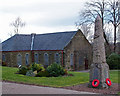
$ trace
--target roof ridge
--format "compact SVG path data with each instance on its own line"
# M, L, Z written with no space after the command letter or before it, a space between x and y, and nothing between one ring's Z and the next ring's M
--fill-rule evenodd
M52 34L65 33L78 32L76 31L65 31L61 32L58 32L48 33L36 34L37 35L43 35ZM28 36L32 34L33 33L29 34L15 34L16 36L19 35L17 36L22 35L27 35Z
M53 34L63 33L67 33L78 32L76 31L65 31L63 32L57 32L49 33L37 34L35 35L42 35Z
M26 36L30 36L32 34L16 34L13 36L24 36L22 35Z

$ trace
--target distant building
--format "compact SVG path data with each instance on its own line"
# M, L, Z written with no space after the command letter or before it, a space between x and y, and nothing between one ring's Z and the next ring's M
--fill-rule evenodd
M16 67L20 65L28 66L28 65L33 63L34 62L35 62L39 64L43 64L45 68L46 67L51 64L55 62L58 64L60 64L67 69L72 70L83 70L88 69L92 61L92 47L91 45L80 30L76 31L62 32L43 34L32 34L28 35L22 34L17 34L3 42L2 43L2 53L3 51L2 58L3 62L4 62L8 65L6 66Z

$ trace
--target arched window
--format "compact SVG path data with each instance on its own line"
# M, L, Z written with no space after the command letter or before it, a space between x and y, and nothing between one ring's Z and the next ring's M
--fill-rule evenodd
M70 54L70 65L73 66L73 54Z
M38 53L35 53L34 57L35 63L39 64L38 63Z
M60 58L59 53L56 53L54 57L55 58L55 62L58 64L60 64Z
M44 55L44 63L45 65L49 65L49 56L46 52Z
M5 62L5 54L3 54L2 57L2 61Z
M29 55L28 52L25 56L25 62L27 66L29 63Z
M23 55L19 54L17 56L17 63L18 67L20 65L22 65L22 56Z

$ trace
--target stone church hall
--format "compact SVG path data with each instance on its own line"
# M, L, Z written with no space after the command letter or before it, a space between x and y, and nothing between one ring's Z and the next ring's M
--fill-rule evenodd
M28 65L33 63L42 64L45 68L51 64L55 62L60 65L69 70L85 70L89 69L90 65L92 61L92 46L89 42L85 37L81 31L82 30L79 30L75 31L71 31L61 32L42 34L34 34L36 33L28 34L17 34L8 39L3 42L2 43L2 61L8 66L13 67L17 67L20 65L28 66Z

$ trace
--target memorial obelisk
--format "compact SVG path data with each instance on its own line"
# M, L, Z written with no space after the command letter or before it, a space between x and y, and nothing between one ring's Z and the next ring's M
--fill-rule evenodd
M106 83L106 78L109 78L109 67L107 63L106 62L105 50L104 43L103 31L102 24L102 20L99 15L98 15L95 21L95 31L94 35L93 48L93 62L90 67L90 76L89 87L93 87L92 85L92 81L96 79L99 80L99 86L98 84L97 88L108 88L108 85Z

